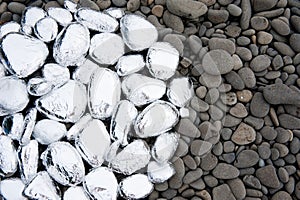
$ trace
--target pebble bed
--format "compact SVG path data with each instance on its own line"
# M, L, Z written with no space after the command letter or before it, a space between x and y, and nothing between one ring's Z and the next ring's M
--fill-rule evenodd
M102 10L112 7L123 8L126 13L133 13L143 16L158 28L160 40L171 43L181 55L180 64L178 68L179 73L192 79L196 95L191 99L188 115L182 117L175 129L180 135L179 144L173 160L173 165L176 171L175 175L168 181L156 185L148 199L167 199L182 200L186 199L221 200L260 200L285 200L300 199L300 140L300 39L300 2L296 0L133 0L73 0L82 7L88 7L95 10ZM64 1L21 0L9 1L0 0L0 24L10 21L19 21L23 10L28 6L42 7L46 10L52 7L63 7Z

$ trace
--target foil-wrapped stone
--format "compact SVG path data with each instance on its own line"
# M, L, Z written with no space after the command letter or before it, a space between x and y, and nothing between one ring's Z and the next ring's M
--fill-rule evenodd
M25 188L24 192L23 192L25 196L29 197L30 199L47 200L61 200L61 192L54 182L50 177L46 171L42 171L38 173L33 179Z
M152 161L148 164L147 171L148 175L148 179L153 183L162 183L169 179L175 174L175 170L170 163L167 162L162 164L163 163L158 163L154 161Z
M36 122L37 114L37 109L35 108L30 108L27 112L26 116L24 118L24 132L23 132L19 142L20 142L21 145L25 145L29 143L30 141L31 136Z
M147 66L152 76L159 79L166 80L173 76L175 73L179 63L179 52L172 46L169 43L165 42L156 42L149 48L146 59Z
M85 168L82 160L79 154L74 147L70 144L66 142L56 142L49 145L48 147L41 155L42 162L46 169L49 174L54 180L63 185L73 186L81 183L84 177L85 173Z
M8 22L0 26L0 39L2 38L9 33L15 32L19 32L21 28L20 24L16 22L10 21L12 22Z
M179 113L175 106L169 102L158 100L147 106L137 117L134 126L135 132L139 138L144 138L156 136L168 131L174 127L177 123L179 119Z
M0 79L5 76L6 76L6 73L7 75L6 69L2 63L0 61ZM1 58L0 57L0 59L1 59Z
M88 27L89 29L100 32L112 32L116 31L119 26L119 24L117 20L109 15L104 13L87 8L79 8L74 15L75 19L79 22Z
M62 86L37 99L36 104L38 111L42 113L51 119L64 122L70 122L74 123L83 115L86 109L87 101L87 97L85 86L77 81L71 80Z
M122 90L125 95L127 99L134 103L137 106L142 106L150 103L161 98L165 93L166 91L166 85L163 81L145 76L145 75L135 73L128 76L123 79L122 84Z
M37 78L32 78L28 81L27 86L27 90L30 95L35 96L42 96L48 93L52 90L54 86L53 87L52 83L47 81L43 78L35 77Z
M90 200L90 199L87 193L85 192L83 187L79 186L73 186L75 187L70 187L65 191L63 196L63 200L77 200L75 199L82 200Z
M66 135L67 129L66 131L66 126L63 124L54 120L44 119L37 122L34 128L32 136L41 144L46 145L48 145L59 140Z
M115 67L119 76L126 76L133 73L137 72L143 69L145 65L144 59L142 55L137 54L135 55L128 55L120 57Z
M121 37L116 34L112 33L99 33L101 34L97 34L92 37L89 52L90 57L98 63L100 64L109 65L115 64L118 60L125 52L125 46L123 41Z
M115 107L120 100L121 94L121 84L117 73L109 69L105 68L100 68L95 70L91 78L89 85L88 94L89 104L89 108L91 115L95 118L103 119L107 118L111 116Z
M31 140L29 143L23 146L19 146L18 151L18 156L19 168L22 180L23 180L23 182L27 184L28 183L36 176L37 172L39 156L38 143L36 140Z
M71 66L75 65L84 61L90 45L90 37L89 30L83 25L79 23L72 23L68 25L67 25L57 36L53 46L53 56L56 62L61 65L64 66Z
M83 116L70 128L66 134L67 139L70 140L75 140L76 137L86 128L88 124L92 119L91 115L88 113Z
M120 141L120 143L125 147L128 143L128 139L127 137L129 133L133 127L133 123L138 113L138 112L134 105L129 101L125 100L121 100L116 107L112 116L110 126L110 136L113 141Z
M17 154L15 147L12 140L7 136L3 135L0 135L0 175L6 177L12 176L17 170L18 165Z
M170 101L171 102L175 105L179 107L183 107L187 105L192 97L193 97L194 93L193 85L191 81L188 77L184 77L180 78L176 78L171 81L168 87L167 94L168 97Z
M30 36L24 35L20 33L9 33L2 39L1 44L2 53L5 61L4 65L11 74L14 74L21 78L24 78L30 75L40 68L44 63L49 53L48 48L42 41L37 39Z
M64 7L68 10L73 13L76 12L77 8L78 8L78 4L73 0L64 0Z
M118 19L122 18L125 14L124 10L120 9L122 8L111 7L109 8L105 10L104 9L104 13L106 13L115 18Z
M101 166L104 160L104 156L106 152L110 145L110 139L109 134L103 122L97 119L92 119L94 120L91 120L77 137L75 140L75 144L76 148L80 154L83 158L85 160L93 167L97 167Z
M167 133L169 132L161 134L157 137L155 142L151 150L151 154L154 159L158 162L161 163L165 163L172 158L177 148L179 140L179 138L178 134L174 133Z
M49 82L56 87L58 87L64 84L69 81L70 77L70 73L68 68L66 67L64 67L55 63L48 63L44 65L42 69L43 76L46 81Z
M9 115L3 118L2 125L2 129L5 135L9 136L12 140L20 140L21 137L24 130L24 116L20 113L14 113L16 114Z
M38 21L46 16L46 12L42 9L38 7L27 7L23 12L23 14L21 20L21 24L23 27L26 26L30 27L34 27L37 21Z
M57 23L63 26L66 26L72 22L73 18L72 14L66 9L62 8L54 7L50 7L47 12L49 16L53 18L53 19L57 21Z
M27 200L27 198L23 195L23 191L25 187L25 185L20 178L9 178L7 179L1 180L0 187L0 191L1 197L5 200Z
M88 58L82 63L84 64L79 65L75 70L72 75L72 77L73 79L78 81L84 84L88 84L94 71L99 68L98 64L97 64L90 59Z
M105 167L98 167L100 168L96 168L87 174L84 179L83 186L85 190L89 195L91 199L98 200L115 200L117 199L118 189L118 183L116 178L114 174L109 168Z
M130 175L146 166L149 162L151 157L150 155L150 151L148 145L142 140L137 139L139 140L135 140L129 144L119 153L113 158L109 159L111 160L110 164L111 166L116 172L125 174L126 175Z
M58 27L57 23L53 18L49 17L46 17L41 19L35 24L34 28L34 32L37 37L38 38L43 41L46 42L48 42L53 41L56 37L58 33Z
M139 199L147 197L153 190L154 188L153 184L149 181L147 176L143 174L136 174L123 179L119 184L119 192L121 196L127 199Z
M29 101L29 99L25 83L24 81L17 78L18 77L10 76L7 76L0 78L0 116L3 116L15 113L23 110L27 105Z
M120 28L123 39L125 43L131 50L136 51L141 51L145 49L150 47L153 43L157 41L158 37L158 33L157 30L154 25L153 25L148 21L142 17L137 15L129 14L124 16L123 16L120 21Z

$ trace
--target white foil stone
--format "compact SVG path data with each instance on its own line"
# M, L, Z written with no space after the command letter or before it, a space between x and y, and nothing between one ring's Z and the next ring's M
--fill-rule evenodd
M142 55L137 54L135 55L128 55L120 57L115 67L119 76L126 76L133 73L137 72L143 69L145 65L144 59Z
M46 17L41 19L35 24L34 28L34 32L37 37L38 38L43 41L46 42L48 42L53 41L56 37L58 33L58 27L57 23L53 18L49 17Z
M72 14L66 9L62 8L54 7L50 7L47 12L49 16L56 20L58 24L63 25L61 26L66 26L72 22L73 18Z
M113 17L117 19L119 19L125 15L124 9L123 11L121 8L111 7L109 8L105 10L104 9L104 13L106 13Z
M117 198L118 187L118 183L116 178L114 174L109 168L104 167L100 167L93 170L86 175L84 179L83 186L85 190L93 200L116 200Z
M123 179L119 184L119 191L121 196L127 199L139 199L147 197L153 190L154 188L153 184L149 181L147 176L143 174L136 174Z
M166 181L172 177L175 173L175 169L172 167L170 163L163 163L163 164L155 162L156 161L151 161L148 165L147 171L148 173L148 179L153 183L162 183Z
M70 73L68 68L66 67L61 66L55 63L48 63L44 65L42 69L43 76L46 81L51 83L52 84L56 87L58 87L64 84L69 81L70 77Z
M47 116L48 118L64 122L76 122L84 113L86 109L87 101L87 97L85 86L77 81L71 80L67 82L67 83L43 96L36 101L36 106L39 112L40 112Z
M158 162L160 163L164 163L171 159L173 156L177 148L178 144L179 138L178 134L174 133L167 133L169 132L161 134L157 137L155 142L151 150L151 154L154 159Z
M111 117L113 111L115 107L120 100L121 92L121 84L117 73L109 69L105 68L100 68L93 72L89 85L88 93L89 105L89 109L91 114L94 118L103 119Z
M19 141L21 145L25 145L29 143L30 141L31 136L36 122L37 114L37 109L35 108L30 108L27 112L26 116L24 118L24 131Z
M48 147L41 155L42 162L46 169L49 174L54 180L63 185L73 186L81 183L84 177L85 173L85 168L82 160L80 156L74 147L70 144L66 142L56 142L49 145Z
M111 166L116 172L121 173L126 175L130 175L146 166L149 162L151 157L150 155L150 151L148 145L142 140L136 139L138 140L135 140L129 144L119 153L116 156L110 163Z
M119 25L118 21L109 15L104 13L87 8L79 8L74 15L75 19L79 22L88 27L89 29L100 32L112 32L116 31L119 26Z
M21 137L24 130L24 118L22 114L20 113L14 113L16 114L9 115L3 118L2 124L2 128L3 132L13 140L20 140Z
M183 107L188 104L191 98L193 97L194 93L193 85L191 81L188 77L184 77L180 78L176 78L171 81L168 87L167 94L168 97L170 101L171 102L175 105L179 107Z
M46 145L48 145L59 140L66 135L67 130L65 125L56 121L47 119L44 119L37 122L34 128L32 136L41 144Z
M70 140L74 140L84 129L85 128L86 128L88 124L92 119L91 115L88 113L83 116L70 128L66 134L67 139Z
M120 21L120 28L123 39L125 43L131 50L136 51L141 51L145 49L150 47L153 43L157 41L158 37L158 33L157 30L154 25L153 25L148 21L142 17L137 15L130 14L126 14L128 15L123 16Z
M104 156L106 152L110 145L110 139L108 131L107 131L105 126L102 121L96 119L92 119L94 120L91 120L77 137L75 140L75 145L77 150L83 158L84 159L93 167L97 167L101 166L104 160Z
M23 195L23 191L25 187L25 186L21 179L19 178L11 178L7 179L1 180L0 185L0 191L1 197L5 200L27 200L27 198Z
M64 0L64 7L68 10L73 13L76 12L78 5L77 3L72 0Z
M21 78L24 78L30 75L41 67L44 63L49 53L48 48L43 42L33 37L21 34L22 33L10 33L4 37L1 42L1 46L5 63L3 63L9 72L16 75Z
M83 25L79 23L72 23L68 25L67 25L57 36L53 46L53 56L56 62L61 65L64 66L72 66L77 64L83 62L88 51L90 43L90 37L89 30Z
M125 52L125 46L123 41L121 37L116 34L112 33L99 33L101 34L97 34L92 37L89 52L90 57L98 63L100 64L109 65L115 64L118 60Z
M0 135L0 175L6 177L12 176L17 170L18 165L17 154L15 147L12 140L7 136L3 135Z
M36 176L37 172L39 156L38 143L36 140L31 140L29 143L23 146L19 146L18 151L18 156L19 168L22 180L23 180L23 182L27 184L28 183Z
M37 21L38 21L46 16L46 12L42 9L38 7L27 7L23 12L22 19L21 17L21 22L22 26L34 27Z
M174 105L168 102L158 100L149 105L138 115L134 125L134 128L136 133L138 137L144 138L156 136L168 131L175 125L176 125L179 119L179 115L178 111Z
M61 200L61 193L60 189L56 186L54 182L50 177L46 171L42 171L38 173L34 178L26 187L23 193L28 197L31 199L46 200Z
M70 187L65 191L63 196L63 200L90 200L89 196L86 193L83 188L84 187L78 186L73 186L75 187Z
M19 23L12 21L11 22L7 22L4 24L0 26L0 39L2 38L9 33L15 32L19 32L21 27Z
M40 78L36 77L38 78L32 78L28 81L27 86L27 90L30 95L35 96L42 96L50 92L53 88L54 87L51 82L47 82L44 78Z
M179 52L172 46L169 43L165 42L156 42L149 48L146 60L147 66L152 76L159 79L166 80L173 76L175 73L179 63Z
M140 106L148 104L154 101L159 99L165 94L166 90L166 85L163 81L145 76L141 74L135 74L137 73L126 76L122 82L122 90L128 100L129 100L137 106Z
M128 134L133 127L133 123L138 113L138 112L134 105L129 101L125 100L121 100L116 107L112 116L110 124L110 136L113 141L120 141L120 143L125 147L128 143L128 137L127 139Z
M88 84L94 71L99 68L98 64L97 64L89 59L86 59L81 65L76 68L72 75L72 77L73 79L78 81L84 84Z

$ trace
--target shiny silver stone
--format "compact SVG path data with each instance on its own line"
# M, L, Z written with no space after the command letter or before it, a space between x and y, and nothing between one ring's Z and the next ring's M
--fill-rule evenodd
M38 38L43 41L46 42L48 42L53 41L56 37L58 33L58 27L57 23L53 18L49 17L46 17L41 19L35 24L34 28L34 32L37 37Z
M27 113L24 119L24 131L22 135L20 140L20 144L25 145L29 143L30 141L31 136L36 122L37 113L37 109L35 108L31 108Z
M154 187L152 183L149 181L147 176L143 174L136 174L123 179L119 184L119 192L121 196L127 199L139 199L147 197L153 190Z
M3 64L0 62L0 79L5 76L6 76L6 70Z
M20 33L10 33L4 37L1 42L1 46L5 62L4 65L10 73L15 74L19 77L22 78L26 77L30 75L41 67L44 63L49 53L47 46L41 41L33 37L24 35Z
M130 175L137 171L137 170L141 169L146 166L149 162L151 157L148 145L142 140L135 140L129 144L119 153L116 156L111 162L110 164L111 166L116 172L125 174L126 175Z
M70 140L74 140L84 129L85 128L86 128L88 124L92 119L91 115L88 113L83 116L70 128L66 134L67 139Z
M28 197L31 199L46 200L61 200L60 194L61 194L60 190L59 189L55 184L46 171L42 171L38 173L34 178L26 187L23 193Z
M43 120L38 121L35 126L33 132L33 136L39 143L44 145L48 145L59 140L63 137L64 137L67 131L65 125L56 121L47 119L43 119Z
M80 154L90 165L94 167L98 167L101 166L104 160L104 156L106 152L110 145L110 139L108 131L106 129L105 125L100 120L94 119L93 120L89 122L83 130L77 137L75 140L75 145L77 150Z
M118 19L122 18L125 14L124 10L120 9L122 8L111 7L109 8L105 10L104 9L104 13L106 13L115 18Z
M24 130L24 118L22 114L21 113L17 113L15 114L9 115L5 117L4 118L2 122L2 126L3 132L13 140L20 140L22 134Z
M192 84L191 80L187 77L183 77L181 78L176 78L171 81L168 87L167 94L168 97L171 102L175 105L179 107L183 107L188 104L188 103L194 94L193 84Z
M0 78L0 116L2 116L15 113L23 110L27 105L29 101L28 93L27 92L25 82L13 76L8 76Z
M166 80L173 76L175 73L179 63L179 52L172 46L169 43L165 42L156 42L150 47L148 51L146 60L147 66L150 72L154 77L159 79Z
M123 41L121 37L116 34L112 33L99 33L101 34L97 34L92 37L89 52L90 57L100 64L109 65L115 64L118 60L125 52L125 46Z
M70 73L68 68L66 67L61 66L55 63L48 63L43 66L42 72L45 79L47 81L54 85L56 87L62 86L64 84L69 81L70 77Z
M166 90L166 85L163 81L145 76L141 74L132 74L124 78L122 85L122 90L128 100L129 100L137 106L140 106L145 105L159 99L165 94Z
M111 117L113 111L115 107L120 100L121 90L121 84L118 75L113 71L109 69L105 68L98 68L93 74L90 81L89 86L88 96L89 100L89 109L92 116L96 118L103 119Z
M82 160L80 156L74 147L70 144L66 142L56 142L49 145L48 147L41 155L42 162L50 176L56 181L61 184L64 185L74 186L82 182L85 174L85 168Z
M73 0L64 0L64 7L68 10L73 13L76 12L78 6L77 2L76 4Z
M151 154L154 159L158 162L160 163L164 163L171 159L175 152L177 148L178 144L179 138L178 134L174 133L163 133L157 137L155 142L151 150Z
M20 24L19 24L16 22L10 21L12 22L8 22L0 26L0 39L2 38L9 33L15 32L19 32L21 27Z
M38 7L28 7L24 10L21 21L22 26L34 27L37 21L38 21L46 16L46 12L42 9Z
M98 64L97 64L89 59L86 59L83 63L82 65L78 66L75 70L72 75L73 79L78 81L84 84L88 84L94 71L99 68Z
M85 190L93 200L116 200L117 198L118 187L118 183L116 178L114 174L109 168L104 167L100 167L93 170L86 175L84 179L83 186Z
M12 140L7 136L3 135L0 135L0 175L6 177L12 176L17 170L18 165L17 154L15 147Z
M48 82L43 78L32 78L28 81L27 86L27 90L30 95L35 96L42 96L48 93L52 90L54 86L53 87L52 83Z
M159 135L169 130L174 126L176 125L179 119L179 115L178 111L175 106L170 103L163 101L158 100L154 102L148 106L138 115L134 125L134 128L137 135L142 138L145 138Z
M138 55L130 55L122 56L118 61L115 67L119 76L125 76L139 71L143 69L145 65L145 63L142 55L136 54Z
M113 141L120 141L120 142L124 147L128 144L127 138L128 132L132 129L134 120L136 117L138 113L137 109L134 106L130 101L125 100L121 100L116 107L112 116L110 126L110 136Z
M79 8L74 15L74 18L79 22L88 27L89 29L100 32L112 32L116 31L119 26L119 25L118 21L109 15L104 13L87 8Z
M115 158L118 152L119 148L121 144L120 145L120 141L116 141L112 143L107 150L104 156L105 161L109 162L108 163L112 162Z
M86 194L83 188L84 187L78 186L74 186L76 187L70 187L65 191L63 196L63 200L90 200L89 196Z
M148 165L147 169L148 175L148 179L153 183L162 183L171 178L175 173L175 171L173 167L172 167L170 163L167 163L169 162L163 164L155 162L156 161L151 161Z
M74 123L84 114L86 107L87 103L86 90L84 85L79 82L70 79L67 83L43 96L36 101L36 106L39 112L40 112L47 116L48 118L64 122L70 122Z
M58 34L58 35L53 46L53 56L56 62L61 65L64 66L72 66L84 61L86 55L89 48L90 42L89 30L83 25L79 23L72 23L68 25Z
M20 146L18 149L18 158L19 166L21 177L24 183L28 183L36 176L37 172L39 156L38 146L38 142L35 140L31 140L29 143L23 146Z
M24 196L23 195L23 191L25 187L25 186L21 179L17 178L9 178L7 179L1 180L0 187L0 193L3 199L6 200L26 200L28 199Z
M53 19L57 21L57 23L63 26L66 26L72 22L73 18L72 14L66 9L62 8L54 7L50 7L47 12L49 16L53 18Z
M156 28L152 24L142 17L137 15L129 14L121 18L120 24L120 28L124 42L130 49L136 51L140 51L150 47L153 43L157 41L158 37L158 33Z

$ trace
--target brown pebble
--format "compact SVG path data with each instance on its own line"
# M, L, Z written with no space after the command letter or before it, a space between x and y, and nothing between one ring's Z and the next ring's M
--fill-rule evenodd
M163 6L159 5L155 5L152 9L152 13L156 16L158 17L162 17L164 9Z
M251 98L252 100L253 95L251 91L249 90L241 90L243 91L239 91L236 93L237 95L238 100L241 102L247 103L250 102Z

